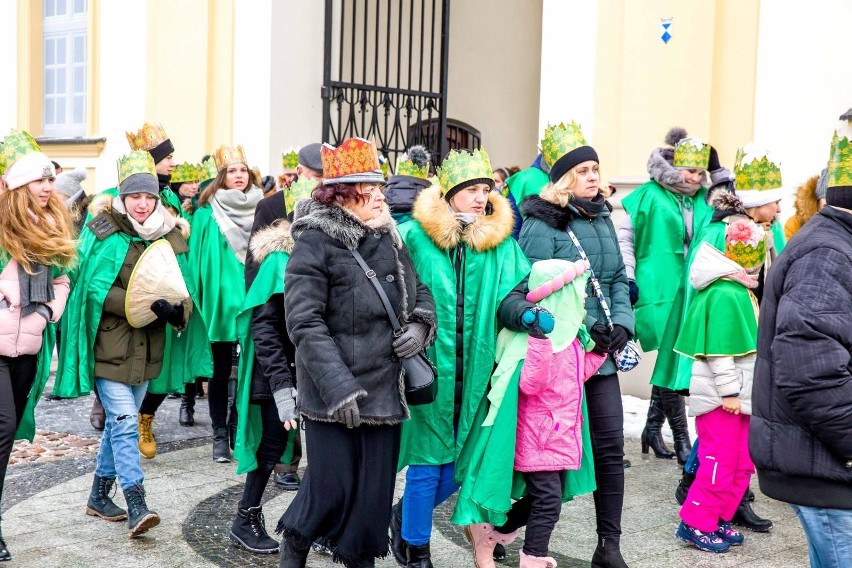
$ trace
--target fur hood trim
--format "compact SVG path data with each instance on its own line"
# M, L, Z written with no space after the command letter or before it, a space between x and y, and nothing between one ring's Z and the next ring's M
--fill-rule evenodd
M114 197L106 193L102 193L94 196L89 204L88 211L93 218L103 213L107 214L111 214ZM188 240L191 233L191 229L190 224L187 220L180 216L175 214L171 209L164 206L164 210L176 217L176 226L184 240Z
M313 199L304 199L297 202L294 211L293 221L290 227L290 232L293 239L297 241L302 232L309 229L316 229L338 240L349 250L355 250L363 238L370 232L377 231L390 234L397 249L402 248L402 240L398 232L396 225L391 216L389 208L384 204L382 212L378 218L365 224L355 217L353 213L338 205L325 205Z
M471 224L463 225L441 195L441 187L431 186L421 191L413 206L413 218L418 221L434 243L442 250L451 250L463 242L477 253L495 248L511 236L514 225L514 215L508 200L497 192L491 192L488 196L488 203L491 207L491 213L479 216Z
M683 178L679 171L673 167L674 148L659 147L652 151L647 163L647 170L652 179L658 183L665 186L674 186L683 182Z
M806 221L815 215L819 210L818 200L816 194L819 176L813 176L803 184L797 188L796 194L795 205L796 215Z
M748 216L745 208L741 200L733 193L725 189L718 189L708 196L708 203L715 209L720 212L724 212L731 215L736 214Z
M280 219L258 231L252 236L250 246L253 257L258 264L262 263L265 258L274 252L283 252L289 254L292 252L294 241L290 233L290 223L285 219Z

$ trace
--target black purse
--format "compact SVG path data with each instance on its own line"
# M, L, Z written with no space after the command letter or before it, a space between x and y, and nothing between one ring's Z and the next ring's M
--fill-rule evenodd
M405 384L405 398L408 405L413 406L430 404L436 400L438 385L435 368L426 356L423 349L415 355L401 359ZM376 278L376 273L370 268L357 250L351 250L352 254L377 292L387 313L394 331L394 337L399 337L403 332L387 296L382 287Z

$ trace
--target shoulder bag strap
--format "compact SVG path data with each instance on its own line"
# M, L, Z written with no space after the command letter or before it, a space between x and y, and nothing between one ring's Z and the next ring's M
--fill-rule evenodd
M603 293L599 282L591 266L591 263L578 239L570 227L566 227L566 231L577 249L581 259L589 262L590 279L594 292L598 298L605 316L607 325L611 331L614 327L612 322L610 309Z
M376 278L376 274L367 264L360 253L356 250L350 250L351 253L377 292L387 313L393 327L395 334L399 334L402 330L394 311L386 294L381 285Z

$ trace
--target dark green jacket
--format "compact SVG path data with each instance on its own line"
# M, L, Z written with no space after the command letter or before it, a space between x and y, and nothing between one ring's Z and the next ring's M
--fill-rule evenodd
M633 335L634 331L634 314L630 303L626 272L608 207L594 219L584 218L570 203L565 209L536 196L529 196L522 202L521 209L525 218L518 243L532 264L539 260L556 259L574 261L581 258L566 230L569 225L579 240L591 264L592 269L600 282L603 293L609 305L613 323L623 326ZM604 313L590 282L587 290L586 311L586 328L590 330L596 322L606 323ZM597 373L603 375L612 374L617 371L611 355Z

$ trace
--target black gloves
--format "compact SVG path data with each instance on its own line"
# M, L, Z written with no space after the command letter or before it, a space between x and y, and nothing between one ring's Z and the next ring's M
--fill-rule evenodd
M595 344L594 351L601 354L607 353L610 349L610 332L606 326L606 325L601 322L596 322L589 331L591 337Z
M708 172L712 172L717 170L721 168L717 150L711 145L710 150L708 166Z
M625 347L630 339L630 335L627 329L616 323L610 333L610 339L609 352L614 354Z
M639 290L635 280L629 279L628 281L629 299L632 307L638 302L639 296Z
M185 323L184 318L184 312L183 305L179 303L172 305L162 298L154 302L150 308L157 316L157 320L163 322L167 322L175 328L182 329Z
M397 356L401 358L405 358L412 357L423 349L429 330L429 326L420 322L413 322L408 324L402 334L394 340L392 346Z

